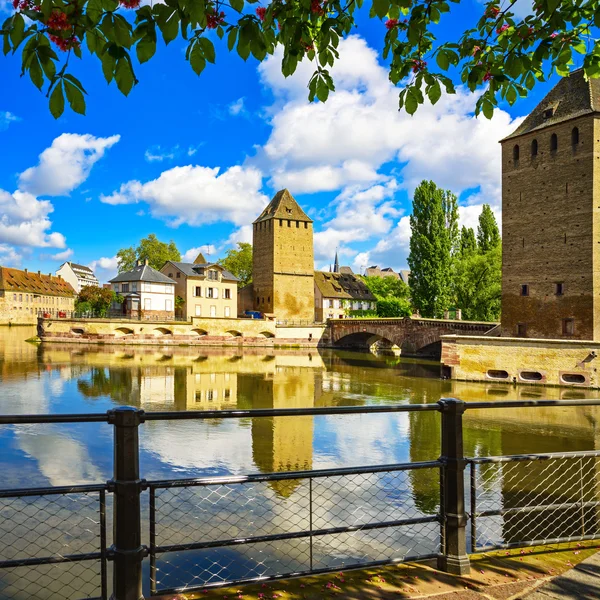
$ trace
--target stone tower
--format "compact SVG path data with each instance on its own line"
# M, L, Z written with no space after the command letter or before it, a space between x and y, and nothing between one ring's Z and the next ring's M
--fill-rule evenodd
M286 188L277 193L253 224L253 279L254 309L266 313L272 313L280 320L305 320L313 322L315 313L314 292L313 222L303 211Z
M502 141L503 272L502 279L502 335L516 337L600 340L600 79L585 80L581 69L559 82L514 132Z

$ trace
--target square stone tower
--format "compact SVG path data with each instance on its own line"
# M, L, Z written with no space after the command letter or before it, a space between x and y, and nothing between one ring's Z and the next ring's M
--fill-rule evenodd
M314 299L314 275L313 222L303 211L288 190L284 189L277 193L253 224L253 278L254 310L275 314L277 319L314 321L315 312Z
M503 250L501 331L503 336L537 338L600 339L600 79L585 80L581 69L559 82L514 132L502 141L502 222Z

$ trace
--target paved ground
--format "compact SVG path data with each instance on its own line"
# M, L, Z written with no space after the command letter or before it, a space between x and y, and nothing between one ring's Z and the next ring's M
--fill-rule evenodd
M554 578L549 582L539 587L533 592L522 597L528 600L596 600L600 599L600 552L585 560L572 569L559 576Z
M581 600L600 600L600 556L598 543L567 544L508 551L497 551L471 557L472 570L469 576L452 576L436 570L433 565L418 563L402 563L379 568L334 573L326 575L291 579L241 586L237 588L208 589L193 593L163 596L161 600L190 600L194 599L213 600L330 600L387 600L398 599L463 600Z

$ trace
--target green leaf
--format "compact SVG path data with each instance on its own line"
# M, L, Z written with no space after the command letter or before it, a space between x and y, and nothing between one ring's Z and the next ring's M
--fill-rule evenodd
M492 103L486 98L484 98L482 104L482 111L484 115L487 119L491 119L493 116L494 107Z
M58 81L55 86L50 97L49 104L50 111L53 117L57 119L63 114L64 110L64 98L62 86L61 81Z
M70 74L64 74L64 79L70 82L76 86L85 94L87 94L86 90L84 88L79 80L74 76Z
M234 48L237 38L238 31L235 27L230 30L228 35L227 42L228 49L230 52Z
M206 65L206 61L203 55L201 47L199 43L195 43L192 48L189 59L191 67L198 76L204 69Z
M506 95L506 99L511 106L516 102L517 98L517 92L515 87L511 85L507 88Z
M373 13L382 20L386 16L389 10L390 4L389 0L373 0L372 7Z
M17 12L13 17L12 22L12 26L10 30L10 37L14 50L21 42L25 36L25 22L22 15Z
M140 40L136 46L136 51L138 60L141 64L147 61L154 55L156 51L156 35L153 31L153 35L147 35Z
M104 53L102 56L102 69L107 83L111 82L114 76L114 72L116 60L107 49Z
M56 72L56 66L54 62L48 55L38 51L38 55L41 66L45 75L48 80L52 80L55 76Z
M428 97L432 105L435 105L441 96L441 89L439 81L436 81L428 88L427 93Z
M215 51L214 46L211 40L205 37L199 37L199 43L202 49L204 56L208 62L215 64Z
M449 61L448 56L446 52L442 50L441 50L437 53L436 57L436 61L439 67L444 70L448 70L449 66Z
M329 88L324 78L319 77L317 81L316 88L316 95L320 102L324 102L328 99L329 93Z
M244 7L244 0L230 0L231 7L235 10L239 12L242 12Z
M413 115L416 111L418 107L418 103L417 98L413 93L413 88L408 88L404 100L404 106L408 114Z
M115 74L115 79L118 89L126 96L129 94L135 82L134 74L133 73L130 62L125 58L119 58L116 65Z
M37 57L30 63L29 70L30 77L32 81L37 88L41 90L44 80L43 72Z
M75 85L67 79L67 76L65 76L64 81L64 86L67 98L70 106L73 111L79 114L85 115L85 100L82 91Z
M115 41L121 46L127 48L131 47L132 43L131 34L131 27L129 24L121 15L115 14L113 22L114 32Z
M179 17L177 11L173 11L170 17L162 23L158 20L159 27L161 30L165 44L168 44L176 38L178 34L179 30Z
M87 4L86 11L86 15L93 25L97 25L100 21L104 12L104 9L102 5L102 0L90 0Z

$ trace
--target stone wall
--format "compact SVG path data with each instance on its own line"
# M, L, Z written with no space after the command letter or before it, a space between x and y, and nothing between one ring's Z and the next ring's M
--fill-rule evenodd
M328 338L324 333L326 327L299 327L277 328L273 320L194 318L190 322L168 321L147 322L123 319L38 319L38 334L43 342L61 342L148 345L190 345L261 346L296 345L306 347L316 347L323 344Z
M598 158L599 121L595 116L588 115L505 141L502 148L502 173L503 206L502 225L503 249L502 313L502 336L523 336L533 338L600 339L599 301L600 283L598 275L600 252L597 242L600 213L600 203L597 198L600 181ZM565 319L574 319L574 332L570 336L563 331ZM576 126L579 131L579 143L572 145L572 131ZM553 133L557 135L558 147L556 151L549 149ZM538 149L537 155L532 157L532 143L536 140ZM557 294L556 283L563 283L563 294ZM521 285L528 285L528 295L521 295ZM518 145L518 161L513 155Z
M600 379L597 370L600 365L600 342L573 340L530 339L497 337L491 338L483 337L450 335L442 337L442 374L452 379L467 381L552 385L600 388Z

